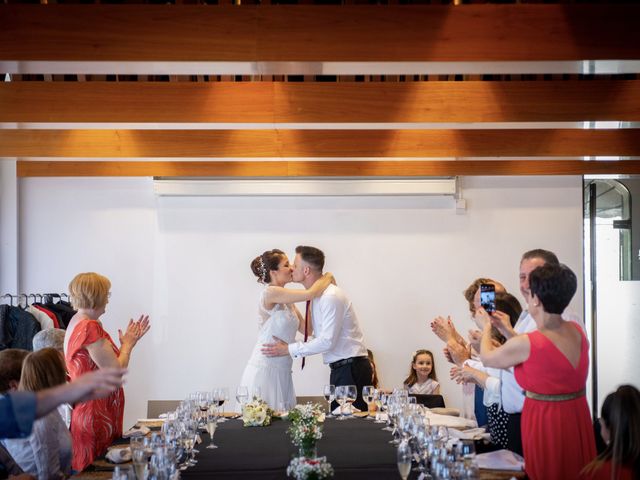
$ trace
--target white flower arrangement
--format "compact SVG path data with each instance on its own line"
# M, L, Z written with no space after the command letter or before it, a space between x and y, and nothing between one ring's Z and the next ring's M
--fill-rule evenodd
M244 426L267 426L271 424L271 421L273 412L264 400L255 398L250 403L245 404L242 410L242 417Z
M325 420L325 416L322 405L308 403L304 405L297 405L288 412L287 418L291 423L288 432L294 445L300 447L302 451L311 452L314 448L318 440L322 438L322 424Z
M297 457L292 459L287 468L287 475L293 477L297 480L316 480L327 479L333 477L334 473L332 465L326 461L326 457L320 457L313 459L302 457Z

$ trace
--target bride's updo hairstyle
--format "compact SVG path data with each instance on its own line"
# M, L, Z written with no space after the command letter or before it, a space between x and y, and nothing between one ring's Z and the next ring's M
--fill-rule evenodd
M285 255L284 252L278 249L265 251L262 255L257 256L251 263L251 269L253 273L257 278L259 283L269 284L271 282L270 273L271 270L278 270L280 262Z

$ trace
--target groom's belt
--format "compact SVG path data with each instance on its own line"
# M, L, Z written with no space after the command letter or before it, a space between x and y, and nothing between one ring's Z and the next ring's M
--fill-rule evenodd
M368 356L356 356L330 363L329 366L331 369L335 369L354 362L364 360L368 360Z

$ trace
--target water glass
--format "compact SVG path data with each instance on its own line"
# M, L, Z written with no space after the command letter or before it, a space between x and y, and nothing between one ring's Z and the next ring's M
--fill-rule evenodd
M411 449L408 442L404 441L399 444L397 452L397 464L400 475L403 480L407 480L408 477L411 470L412 454Z
M331 404L336 398L336 389L335 385L325 385L323 389L323 394L325 399L328 403L328 407L329 413L325 416L330 418L334 417L331 410Z
M371 403L374 403L374 399L376 390L372 385L362 387L362 396L364 401L367 405L367 419L371 419L370 414L371 406L370 408Z

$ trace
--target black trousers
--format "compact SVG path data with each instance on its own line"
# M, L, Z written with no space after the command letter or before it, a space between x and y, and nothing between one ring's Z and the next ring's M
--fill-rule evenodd
M516 414L508 414L507 429L507 448L512 451L518 453L519 455L523 455L522 441L521 434L521 412Z
M367 406L362 397L362 387L372 384L373 369L367 357L362 358L354 358L353 362L336 368L331 370L330 379L330 383L336 386L347 385L356 385L357 393L357 398L353 405L361 411L367 411ZM338 406L337 402L333 402L331 407L333 411Z

